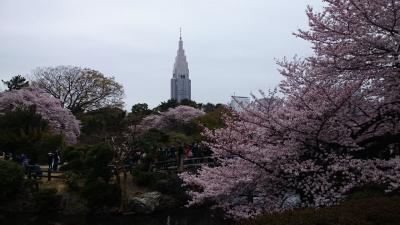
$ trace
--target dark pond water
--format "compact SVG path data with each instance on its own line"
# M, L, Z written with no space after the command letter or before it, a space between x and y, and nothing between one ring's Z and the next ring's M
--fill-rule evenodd
M1 219L0 220L0 225L228 225L233 223L225 219L221 214L205 210L195 210L183 209L178 212L168 213L162 213L150 215L132 216L59 216L17 215L10 215Z

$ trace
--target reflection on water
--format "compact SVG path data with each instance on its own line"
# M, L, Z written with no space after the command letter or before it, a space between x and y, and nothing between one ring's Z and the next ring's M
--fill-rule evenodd
M231 223L223 218L220 214L216 214L205 210L196 210L180 209L176 212L170 213L164 213L152 215L130 216L109 216L105 217L93 216L13 216L0 220L0 224L9 225L227 225Z

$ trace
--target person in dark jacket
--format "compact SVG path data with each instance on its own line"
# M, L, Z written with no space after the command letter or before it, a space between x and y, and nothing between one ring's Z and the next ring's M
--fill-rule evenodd
M51 171L53 170L53 164L54 156L52 152L50 152L47 154L48 162L48 170Z
M56 150L53 155L53 171L57 171L58 170L58 166L60 162L60 155L58 150Z

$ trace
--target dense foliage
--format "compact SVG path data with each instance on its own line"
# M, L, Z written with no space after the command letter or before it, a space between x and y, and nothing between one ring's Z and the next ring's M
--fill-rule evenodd
M152 113L140 114L130 113L129 118L140 118L132 122L131 119L129 128L130 130L128 135L131 139L130 145L137 149L151 154L160 147L170 147L179 145L183 143L190 144L201 141L201 137L200 135L201 129L198 122L195 120L205 114L204 111L188 106L180 105L162 112L157 112L153 109Z
M329 225L336 225L340 224L351 225L390 225L397 224L400 220L400 197L387 198L373 198L352 200L337 206L320 209L313 209L311 208L279 213L270 214L262 216L253 221L249 221L243 222L243 224L250 225L314 225L318 224Z
M94 181L86 184L83 190L83 195L87 201L87 205L90 211L100 212L107 207L118 206L120 199L121 193L119 188L117 185L108 183L101 181Z
M181 105L174 108L171 108L166 111L162 112L158 114L153 114L146 117L141 121L141 129L145 131L152 129L160 129L172 128L177 125L182 124L188 123L199 116L204 115L204 111L188 106Z
M126 112L120 108L110 107L105 107L77 115L77 116L81 122L82 128L81 130L80 143L87 144L96 144L104 142L114 136L118 136L127 129L127 125Z
M307 12L311 27L310 31L301 31L296 35L313 43L314 55L305 59L284 60L279 63L282 67L281 73L284 77L277 94L263 95L263 99L258 99L248 108L234 117L226 119L226 128L205 132L210 146L220 161L220 166L212 168L204 167L196 174L181 174L187 184L196 187L191 193L193 204L211 201L231 215L238 218L249 217L266 212L280 211L303 206L317 207L334 205L344 199L351 190L364 185L374 183L384 185L387 191L397 191L400 187L400 79L399 75L400 17L400 3L396 1L338 0L325 0L326 6L321 13L315 13L310 7Z
M61 147L63 141L63 137L50 131L48 124L40 115L36 113L35 108L32 106L26 109L18 108L14 111L7 112L0 116L0 149L7 152L19 155L20 154L25 154L32 160L31 163L34 163L40 161L44 162L48 151L53 151Z
M57 211L60 207L61 200L61 196L57 194L57 189L51 188L42 188L44 189L39 189L38 191L33 193L33 195L36 205L37 210L41 213L53 213Z
M24 179L24 175L23 168L16 163L14 162L8 161L4 161L0 160L0 178L1 176L0 183L0 201L3 201L4 199L12 197L14 195L19 192L23 189Z
M95 212L102 212L107 209L107 207L117 206L120 201L121 193L119 186L112 181L111 178L113 176L111 167L110 166L113 159L113 152L109 146L105 144L99 144L95 145L69 147L64 150L62 155L68 163L60 169L66 171L66 182L70 190L81 194L81 195L86 201L90 211Z
M19 108L34 106L38 114L46 121L47 121L52 131L57 134L62 134L64 138L67 143L72 144L77 142L77 138L80 133L80 128L79 121L75 117L69 110L62 107L59 100L44 92L40 89L32 88L22 88L24 89L1 92L0 95L0 112L4 113L5 112L13 111Z
M98 145L94 146L90 146L86 154L85 164L87 168L87 177L89 181L94 180L98 180L100 177L104 182L108 183L109 182L112 175L110 167L108 166L111 162L113 158L113 153L110 147L106 145Z
M174 99L169 99L168 101L162 102L158 106L153 109L153 111L158 112L163 112L175 107L180 106L187 106L200 109L201 107L202 109L203 104L190 100L186 99L184 99L180 102L178 102Z
M111 173L111 169L109 166L113 158L113 153L109 145L103 144L93 145L68 147L62 152L62 156L68 163L60 169L71 172L80 175L81 177L85 177L88 181L101 180L105 182L109 182L112 175Z
M139 170L138 169L133 172L133 175L135 184L144 187L150 188L164 194L171 195L175 197L179 200L187 200L187 197L185 193L185 189L182 186L182 181L174 174L170 174L158 172L151 172Z

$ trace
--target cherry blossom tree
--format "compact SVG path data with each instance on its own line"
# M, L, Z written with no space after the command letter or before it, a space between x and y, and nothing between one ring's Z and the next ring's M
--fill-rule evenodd
M204 111L189 106L181 105L174 108L171 108L164 112L160 112L159 114L153 114L148 116L143 119L137 130L145 131L151 129L163 129L177 123L187 123L196 118L205 114Z
M353 190L366 184L377 184L385 186L388 191L398 191L400 187L400 81L399 75L400 27L400 2L388 0L377 1L359 0L324 0L326 6L321 13L317 13L309 6L307 13L310 23L310 31L300 31L295 35L313 43L314 55L305 59L283 60L279 62L284 79L279 86L278 93L262 94L262 98L255 101L251 106L233 117L225 119L226 128L205 132L209 145L219 160L219 165L212 168L204 166L196 174L184 173L181 176L187 185L194 187L190 194L192 198L189 205L212 201L218 207L225 209L228 214L236 218L251 217L260 213L278 211L299 207L316 207L327 206L338 203Z
M63 134L66 142L70 144L76 143L78 137L80 133L80 125L78 120L73 115L70 110L63 108L59 100L46 93L40 89L34 88L24 88L19 90L13 90L4 92L0 92L0 111L11 111L16 109L19 107L26 107L34 105L37 113L41 115L43 119L47 121L54 132L57 133Z

